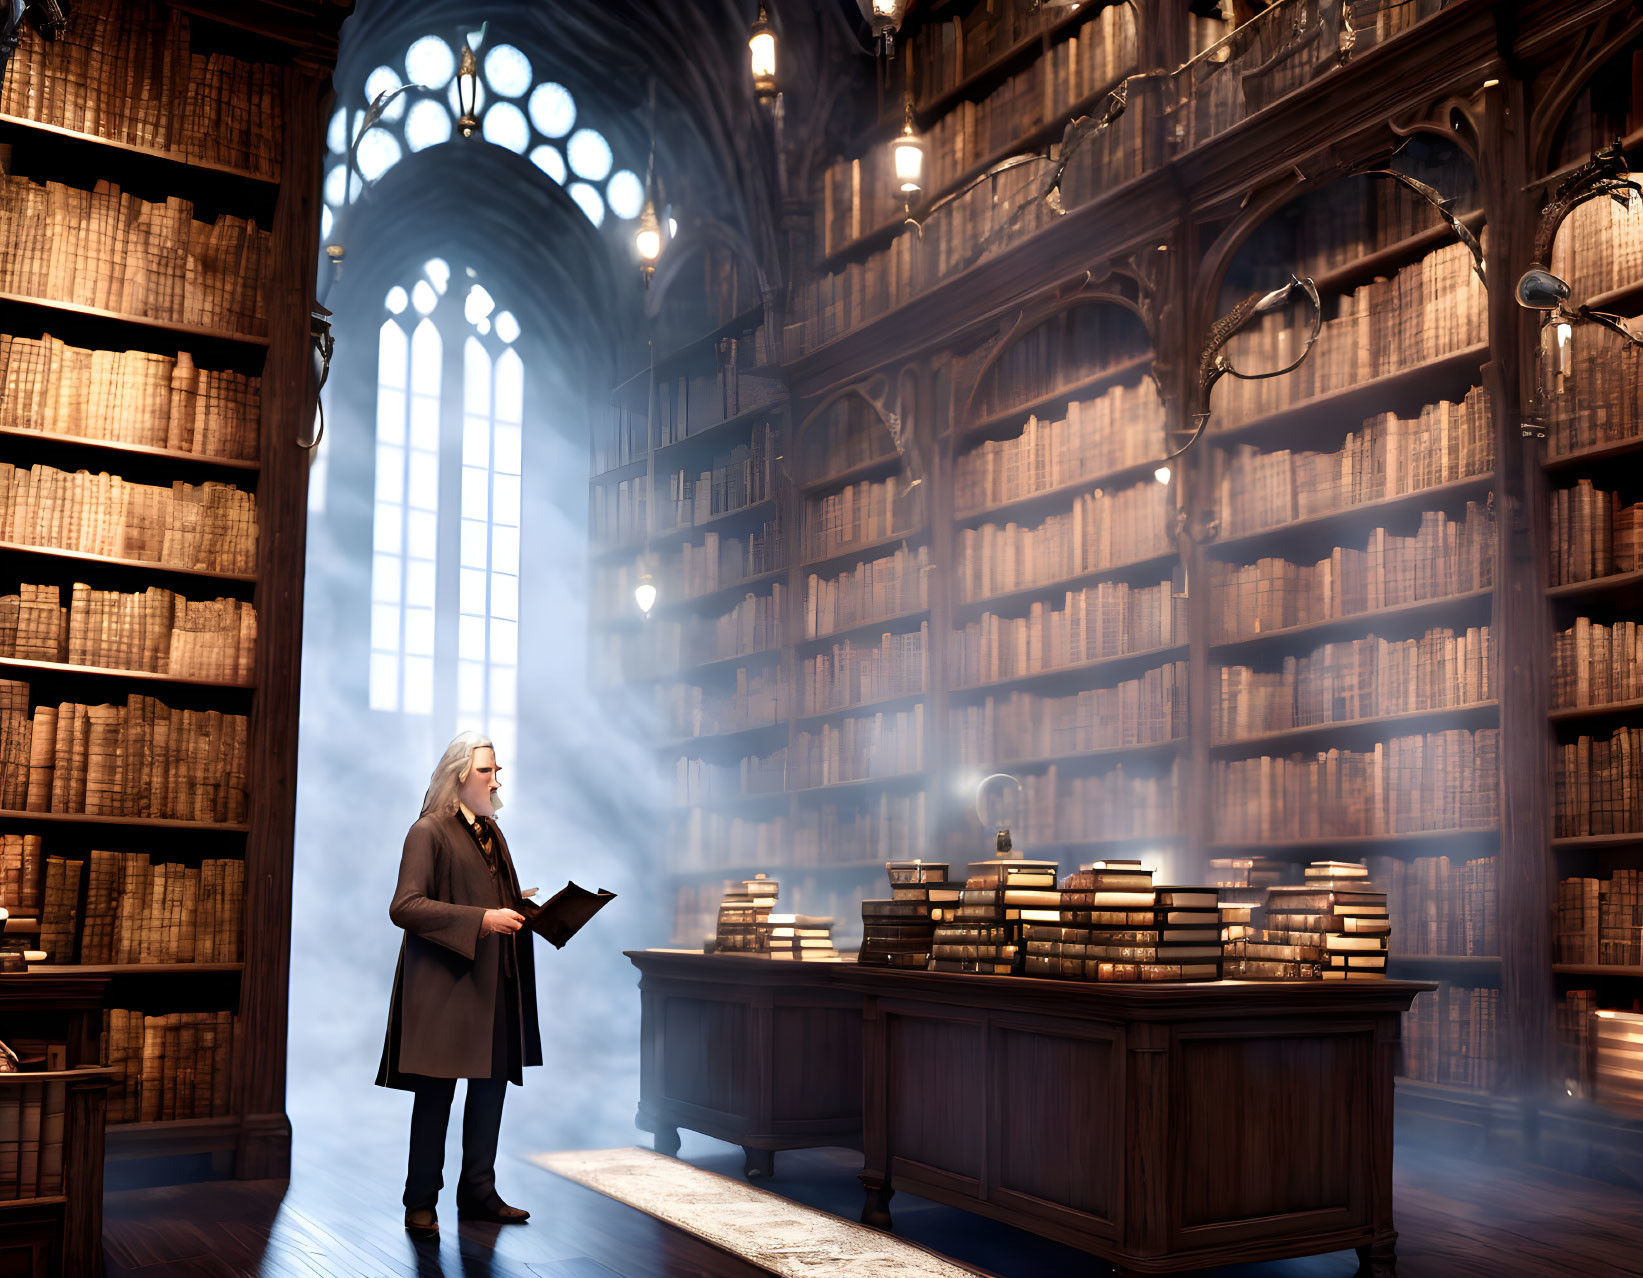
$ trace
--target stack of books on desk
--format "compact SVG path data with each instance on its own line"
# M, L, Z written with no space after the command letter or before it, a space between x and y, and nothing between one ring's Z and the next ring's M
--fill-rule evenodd
M1239 971L1227 973L1247 979L1317 979L1352 980L1384 979L1390 929L1385 893L1374 890L1363 864L1317 861L1306 868L1304 884L1269 886L1263 926L1246 925L1240 936L1238 927L1228 927L1228 944L1242 961Z
M770 915L779 891L779 884L761 873L726 891L719 908L717 926L712 951L722 953L766 953L770 947Z
M936 926L951 921L958 911L960 887L948 880L949 866L945 863L917 861L889 861L886 866L892 892L890 899L867 899L862 902L864 937L857 957L859 963L924 970L929 964Z
M833 917L827 916L811 916L788 913L773 913L768 916L769 930L769 954L772 959L795 961L839 961L839 955L832 942Z
M929 970L1008 974L1023 970L1024 928L1060 919L1060 894L1056 886L1057 864L1052 861L1000 857L970 864L955 922L936 927Z
M1214 887L1155 887L1151 870L1132 860L1104 860L1082 868L1062 881L1060 923L1056 926L1036 924L1026 930L1027 974L1111 982L1217 980L1222 946Z
M1220 904L1264 906L1267 888L1282 883L1286 868L1285 863L1267 858L1212 858L1209 862L1211 882L1218 890Z

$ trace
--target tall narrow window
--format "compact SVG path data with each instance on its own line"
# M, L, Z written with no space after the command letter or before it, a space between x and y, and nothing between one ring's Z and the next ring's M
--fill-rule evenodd
M402 322L409 299L404 289L396 286L385 299L389 314L379 333L376 472L373 529L372 605L369 704L374 709L429 714L433 706L436 560L438 540L438 465L442 342L427 312L433 309L433 296L423 297L419 283L414 309L423 315L407 338Z
M509 345L495 359L479 339L470 335L464 346L464 413L462 463L457 710L461 721L485 724L504 757L513 757L516 739L517 657L521 443L523 407L523 361ZM471 306L468 319L484 332L491 328L485 315L475 315Z

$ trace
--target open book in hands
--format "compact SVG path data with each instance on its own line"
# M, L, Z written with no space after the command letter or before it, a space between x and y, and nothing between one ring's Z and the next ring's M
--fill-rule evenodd
M522 896L514 907L525 919L525 928L538 934L558 948L562 948L606 903L615 898L615 894L602 889L592 893L569 881L566 886L541 906Z

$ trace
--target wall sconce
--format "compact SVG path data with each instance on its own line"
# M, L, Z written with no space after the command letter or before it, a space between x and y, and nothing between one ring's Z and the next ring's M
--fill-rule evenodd
M777 43L775 30L770 22L765 4L761 1L756 18L749 32L748 42L751 71L755 96L760 101L771 101L777 94Z
M457 88L459 113L456 127L465 139L470 138L479 129L480 123L477 113L478 75L477 59L472 47L467 41L463 41L457 74Z
M634 592L635 601L644 619L649 620L658 596L658 590L651 573L647 567L642 567Z
M873 37L880 42L881 50L886 58L893 58L895 53L894 44L896 31L899 25L901 5L900 0L871 0L869 19Z

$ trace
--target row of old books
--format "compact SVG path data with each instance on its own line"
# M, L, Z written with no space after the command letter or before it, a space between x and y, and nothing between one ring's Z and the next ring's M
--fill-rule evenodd
M649 447L648 429L650 417L648 404L636 407L618 402L611 408L611 417L603 423L595 422L590 431L591 455L591 474L595 477L646 457Z
M193 600L158 586L139 594L92 589L83 583L73 584L70 608L60 607L58 586L22 583L18 594L0 596L0 656L113 669L143 671L183 678L245 682L252 677L256 639L256 615L252 603L233 599Z
M1628 201L1602 200L1590 200L1573 208L1559 227L1552 247L1550 269L1569 284L1575 297L1590 299L1594 295L1633 285L1643 277L1643 246L1634 233L1635 206Z
M1610 626L1579 616L1571 629L1559 632L1553 646L1552 703L1554 708L1590 707L1643 698L1643 631L1636 622L1616 621Z
M789 789L802 790L854 781L890 778L918 772L923 768L924 706L918 702L908 710L848 717L795 733L789 752Z
M1622 726L1606 737L1581 734L1575 741L1561 743L1554 749L1554 837L1566 837L1643 832L1643 729Z
M1023 774L1021 834L1029 846L1088 843L1111 839L1174 838L1178 828L1181 795L1179 762L1173 761L1163 770L1138 774L1126 770L1122 764L1094 775L1063 775L1056 765Z
M175 196L154 204L120 191L119 186L101 179L90 192L55 182L39 183L22 176L0 174L0 198L12 212L0 243L0 291L99 308L168 323L202 326L234 333L257 334L264 330L264 282L271 256L270 233L243 219L224 213L211 225L194 219L192 203Z
M1494 698L1494 643L1489 625L1460 632L1444 627L1429 629L1419 639L1387 640L1375 636L1324 644L1306 656L1285 656L1279 670L1265 671L1243 666L1222 666L1210 673L1210 728L1212 742L1225 743L1297 728L1474 704Z
M231 1111L236 1045L240 1030L239 1017L231 1011L183 1011L147 1016L141 1010L116 1008L104 1010L101 1063L116 1070L116 1080L108 1095L108 1123L147 1122L227 1116Z
M1585 450L1638 442L1643 436L1643 416L1637 408L1643 397L1643 379L1636 360L1625 356L1628 349L1623 339L1593 323L1556 326L1556 339L1544 342L1543 373L1548 410L1546 415L1548 458L1553 459ZM1583 209L1599 203L1591 200Z
M742 343L727 339L721 342L719 353L720 366L714 375L687 375L661 379L657 382L655 403L657 447L667 447L740 414L767 406L775 407L785 395L784 384L777 378L761 376L743 370ZM756 428L754 436L770 427ZM642 418L639 425L642 438Z
M1064 24L1070 15L1050 6L1023 4L980 5L960 15L923 23L907 39L909 72L916 105L922 108L993 65L1002 56L1017 49L1022 42L1055 26L1059 38L1047 48L1051 59L1077 57L1067 46L1079 40L1086 44L1110 38L1112 33L1105 24L1074 23L1069 30ZM1090 85L1073 84L1073 101L1108 82L1103 78ZM1133 16L1124 29L1133 28Z
M1449 857L1373 858L1370 863L1375 880L1385 887L1394 931L1398 934L1400 954L1428 956L1497 956L1501 953L1499 893L1496 856L1453 861Z
M1093 399L1069 401L1065 416L1052 420L1029 415L1018 436L986 441L958 455L954 465L954 506L960 517L1078 482L1161 459L1165 452L1163 403L1154 386L1146 381L1112 387Z
M926 133L926 191L942 192L979 165L996 161L1019 149L1019 139L1050 125L1059 137L1077 105L1111 89L1136 67L1136 16L1126 5L1103 8L1081 27L1077 35L1051 46L1046 54L978 100L962 99L930 126ZM900 202L891 189L892 204Z
M1220 903L1225 976L1240 979L1377 980L1385 978L1391 931L1386 893L1376 889L1362 863L1319 861L1306 865L1302 884L1268 883L1261 904L1239 899ZM1245 893L1234 888L1230 894L1242 898Z
M1492 1091L1497 1077L1497 1025L1500 991L1494 988L1469 988L1442 982L1436 990L1418 996L1404 1015L1402 1028L1403 1074L1411 1080Z
M1436 511L1422 512L1419 530L1414 536L1397 536L1380 527L1371 532L1363 549L1337 546L1328 557L1307 565L1267 556L1247 565L1211 563L1212 642L1235 641L1266 633L1492 587L1493 582L1495 533L1493 514L1480 503L1469 502L1461 520Z
M1308 358L1286 376L1263 379L1224 378L1215 388L1213 429L1226 429L1315 397L1487 342L1487 300L1466 245L1453 243L1398 271L1392 279L1377 280L1341 295ZM1227 343L1227 356L1240 372L1252 373L1283 368L1300 354L1305 331L1291 314L1281 311L1266 316Z
M803 554L808 559L820 559L860 545L911 532L919 523L919 502L904 498L905 479L894 476L882 481L864 480L823 496L809 498L806 503Z
M242 715L171 708L153 698L132 694L123 705L41 704L30 713L28 684L4 679L0 684L0 808L239 824L247 819L248 720Z
M1216 840L1258 842L1488 828L1498 823L1499 729L1459 729L1393 738L1365 751L1331 749L1325 752L1212 761Z
M915 860L887 860L886 869L890 886L889 898L864 898L860 904L863 934L856 961L864 965L925 970L930 965L936 929L940 924L956 920L963 886L948 879L948 864Z
M1348 433L1342 447L1334 452L1259 449L1248 445L1213 452L1217 503L1222 536L1237 536L1386 499L1489 472L1493 464L1493 420L1487 393L1476 387L1461 401L1426 405L1416 418L1404 418L1388 412L1366 420L1360 430Z
M790 865L824 867L846 863L906 859L928 844L927 794L922 790L900 794L885 792L861 796L846 804L833 800L817 803L799 812L788 857Z
M1122 366L1151 354L1145 330L1129 313L1115 307L1085 305L1062 312L1016 337L990 365L976 395L977 413L985 417L1009 412L1060 392L1069 382L1069 371L1080 377Z
M1173 502L1167 487L1150 479L1110 492L1099 490L1076 497L1067 513L1048 516L1036 526L986 524L957 531L954 570L955 591L958 601L975 601L1175 552Z
M800 662L800 702L803 714L812 715L847 709L928 690L929 624L926 620L916 631L883 634L875 642L836 641L826 650Z
M1552 489L1549 506L1551 529L1548 559L1550 584L1554 586L1634 571L1643 565L1643 502L1624 506L1618 494L1597 489L1589 479L1580 478L1572 488Z
M897 549L893 554L862 562L831 577L808 574L805 595L805 637L822 638L837 631L922 610L929 606L929 579L931 571L927 546Z
M785 863L792 842L790 827L785 815L760 819L710 811L697 807L677 814L669 819L666 867L674 873L687 873L726 867ZM675 931L676 936L698 935L697 930Z
M767 425L752 429L750 444L738 444L714 460L710 468L694 473L680 469L668 475L668 501L659 505L658 513L662 521L657 532L693 527L718 517L767 500L771 497L772 428Z
M142 351L93 350L68 345L46 334L38 340L0 333L0 429L27 430L121 444L170 449L206 457L251 460L259 456L261 379L239 373L197 368L186 350L171 356Z
M250 62L219 52L194 51L189 16L155 0L81 0L64 32L50 43L37 36L23 43L0 90L0 112L127 144L173 152L190 161L229 165L270 178L277 177L283 127L281 67L272 63Z
M1559 884L1554 939L1556 963L1632 966L1643 965L1643 883L1643 871L1628 867L1617 867L1609 878L1577 877L1562 879Z
M611 484L592 484L589 493L589 539L595 553L636 544L648 534L647 493L651 488L651 481L644 476Z
M1418 234L1449 235L1425 200L1393 179L1367 175L1305 194L1265 222L1238 250L1239 265L1254 279L1323 276L1349 262L1387 250ZM1442 191L1454 215L1469 220L1478 208L1475 179L1470 166L1458 165L1444 152L1416 154L1411 148L1398 156L1398 170Z
M50 964L125 964L237 962L241 959L245 864L238 859L206 859L198 866L151 861L149 854L92 850L83 861L52 856L47 859L44 900L41 916L41 945ZM85 883L83 911L79 906L81 878Z
M1051 601L1034 601L1023 617L1007 617L988 612L952 634L949 665L953 687L973 687L1107 658L1152 651L1186 642L1186 601L1167 580L1152 586L1134 586L1124 582L1103 582L1064 594L1060 609Z
M1187 662L1165 664L1111 687L1089 689L1061 696L1044 696L1018 690L1005 696L988 696L976 703L952 705L948 711L948 739L956 744L956 760L965 765L996 765L1062 757L1086 752L1182 740L1187 736Z
M788 711L786 683L774 669L750 671L744 667L738 669L733 685L726 689L674 682L662 682L654 690L656 710L664 736L673 739L709 736L773 724L786 718Z
M682 806L723 799L782 792L786 785L786 746L763 755L748 755L731 764L720 764L697 757L681 756L674 763L673 803Z
M6 1083L0 1086L0 1202L60 1195L63 1191L64 1151L67 1091L66 1081L29 1082L27 1073L8 1074Z
M255 496L230 484L210 481L194 486L178 480L165 487L130 482L106 473L66 472L42 465L27 468L0 462L0 529L6 541L58 550L136 560L171 567L219 573L250 574L256 568L257 516Z

